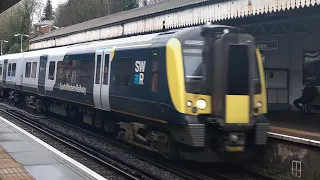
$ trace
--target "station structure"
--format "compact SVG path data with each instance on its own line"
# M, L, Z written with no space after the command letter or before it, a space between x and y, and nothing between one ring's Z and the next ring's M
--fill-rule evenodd
M306 80L312 81L320 94L320 71L316 71L320 66L320 22L320 0L181 0L165 0L159 3L126 11L74 25L58 29L49 33L34 38L29 41L31 50L41 49L78 44L121 37L164 31L171 29L200 25L209 22L239 27L256 38L256 44L262 53L266 77L268 101L268 118L271 124L269 135L271 139L264 157L271 163L270 167L277 167L286 171L294 177L302 178L314 176L319 171L320 123L318 115L306 116L294 111L293 101L301 96L301 91ZM59 165L64 173L62 177L80 178L74 174L81 172L82 179L104 179L69 157L65 157L39 140L36 148L32 145L35 138L30 136L26 132L17 134L17 132L23 132L6 120L0 117L0 153L7 157L15 160L20 173L12 173L7 176L25 176L29 179L36 179L44 175L39 173L39 165L43 162L33 162L31 158L24 159L18 152L22 142L5 142L9 140L14 141L22 141L29 144L28 148L39 149L40 145L45 152L42 156L55 156L50 166L40 167L55 175L59 173L50 170ZM69 162L65 164L54 164L62 159ZM70 164L75 167L75 172L66 166ZM0 178L3 170L0 166ZM286 143L277 142L284 139ZM14 136L6 133L16 133ZM35 149L33 154L37 153Z
M236 26L255 36L257 45L263 54L266 77L268 101L268 108L270 111L277 110L294 110L293 101L301 96L301 92L305 79L317 79L314 68L320 58L319 31L319 26L320 10L320 0L183 0L165 0L163 2L122 12L63 28L58 29L50 33L34 38L30 40L30 50L69 45L133 35L140 34L163 31L170 29L201 25L210 22ZM316 86L320 86L320 79L314 81Z
M0 13L1 13L8 9L17 3L21 1L22 0L0 0Z
M261 51L263 57L267 90L268 112L268 118L271 123L271 132L283 134L308 139L302 141L308 144L310 140L317 140L316 144L320 146L320 126L316 125L319 121L317 116L309 117L301 116L293 104L294 100L301 97L305 80L311 80L320 92L320 71L316 71L320 64L320 37L319 33L320 29L320 6L320 0L182 0L165 0L158 3L103 17L55 30L50 33L39 36L30 40L30 50L40 49L78 44L121 37L165 31L171 29L202 25L209 22L217 24L231 25L242 29L256 38L256 45Z

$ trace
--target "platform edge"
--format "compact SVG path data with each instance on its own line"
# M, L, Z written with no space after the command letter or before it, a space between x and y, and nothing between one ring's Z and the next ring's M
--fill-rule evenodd
M268 132L268 136L272 138L284 140L297 143L313 146L318 147L320 147L320 141L319 141L308 139L297 137L292 136L283 134L276 133L270 132Z
M27 136L35 141L48 149L62 158L66 160L80 169L87 173L91 176L99 180L108 180L90 169L79 162L68 156L64 154L50 145L38 138L26 131L9 121L1 116L0 115L0 120L1 120L12 127L16 129Z

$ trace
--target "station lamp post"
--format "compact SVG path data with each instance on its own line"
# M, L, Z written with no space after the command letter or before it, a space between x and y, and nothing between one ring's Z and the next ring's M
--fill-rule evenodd
M21 52L23 52L22 46L23 36L28 37L30 37L28 35L24 34L16 34L14 35L15 37L20 36L21 40Z
M1 55L3 55L3 42L8 43L8 41L4 40L0 40L1 44Z

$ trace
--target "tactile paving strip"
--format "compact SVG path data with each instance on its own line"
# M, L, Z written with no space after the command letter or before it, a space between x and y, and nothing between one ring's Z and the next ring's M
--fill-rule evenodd
M36 180L24 169L25 168L21 165L16 161L0 146L0 180Z

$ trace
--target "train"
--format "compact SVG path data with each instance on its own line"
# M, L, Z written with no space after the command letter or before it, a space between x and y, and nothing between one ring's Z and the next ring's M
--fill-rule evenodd
M0 56L0 93L1 97L43 113L52 113L65 117L69 117L80 123L99 129L114 135L117 139L159 154L167 158L201 162L211 162L232 161L236 158L244 157L252 150L266 145L269 123L265 115L267 111L266 91L263 64L253 36L244 33L236 27L221 25L207 24L199 26L173 29L167 31L91 42L60 47L51 48Z

